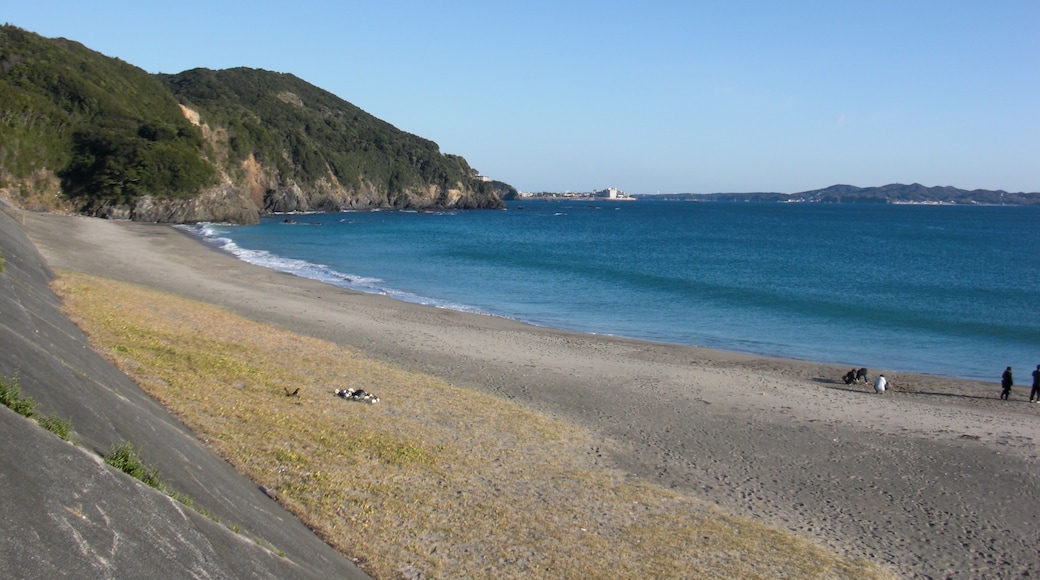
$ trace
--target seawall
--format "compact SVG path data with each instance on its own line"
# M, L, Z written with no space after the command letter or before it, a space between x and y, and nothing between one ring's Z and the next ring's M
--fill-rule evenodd
M0 250L5 266L0 275L0 377L18 381L22 395L38 401L38 413L72 420L71 444L65 442L6 407L0 407L0 435L6 443L0 458L0 516L6 524L0 535L0 578L62 577L265 578L368 578L365 574L195 438L187 428L90 347L84 335L59 311L59 301L48 287L54 275L19 226L20 212L0 205ZM130 442L146 463L159 467L164 484L191 499L196 511L105 464L102 458L113 446Z

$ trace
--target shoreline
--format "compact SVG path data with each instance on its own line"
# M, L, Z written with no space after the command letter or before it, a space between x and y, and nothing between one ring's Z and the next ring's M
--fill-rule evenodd
M777 359L833 367L837 373L836 378L845 374L850 368L854 370L863 367L865 361L851 362L833 362L838 356L821 359L799 353L770 352L766 350L743 349L728 345L710 345L681 342L669 342L667 338L657 338L599 332L589 329L580 329L523 319L504 311L497 312L492 308L473 306L448 299L430 297L391 287L356 285L338 282L342 280L366 279L365 277L336 270L330 266L297 258L288 258L264 251L257 251L240 248L232 239L211 231L201 224L172 226L177 230L197 240L208 248L224 253L250 265L328 285L335 288L361 294L385 297L404 304L456 311L462 313L502 319L524 325L557 332L572 333L605 338L666 345L759 358ZM967 374L951 374L933 370L916 370L905 368L889 368L884 372L986 384L991 382L984 377ZM1001 363L995 366L994 376L998 378L1005 365ZM872 362L866 360L868 369L873 372L876 367ZM302 214L318 214L323 212L298 212ZM264 255L264 259L254 258L258 254ZM950 371L946 365L940 367Z
M1038 486L1036 443L1040 442L1040 406L1025 403L1029 387L1016 387L1010 402L999 401L996 383L885 371L893 390L879 397L866 385L846 386L839 380L846 367L550 329L498 317L439 309L346 289L249 264L187 232L172 227L27 212L23 227L51 266L137 284L216 305L245 317L341 344L404 369L428 373L460 386L489 393L589 428L603 438L607 456L631 476L688 492L733 513L804 535L839 553L865 557L907 576L1039 573L1035 543L1040 503L1029 491Z

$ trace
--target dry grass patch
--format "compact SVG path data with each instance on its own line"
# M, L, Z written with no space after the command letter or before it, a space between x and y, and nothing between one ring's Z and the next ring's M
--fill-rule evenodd
M598 464L598 442L589 433L490 396L454 387L432 376L403 371L338 346L240 318L214 307L107 280L65 273L55 286L67 313L114 362L249 478L277 492L280 501L337 549L355 559L373 576L593 578L597 577L718 578L871 578L885 575L870 563L841 559L803 539L721 513L695 499L623 477L618 471ZM336 388L363 388L383 399L376 405L346 401L332 395ZM299 397L285 396L300 387Z

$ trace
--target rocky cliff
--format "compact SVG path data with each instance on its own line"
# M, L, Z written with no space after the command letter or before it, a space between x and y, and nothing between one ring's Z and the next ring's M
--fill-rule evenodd
M252 69L239 68L219 71L196 69L179 74L159 76L179 100L183 117L199 129L225 182L225 199L231 192L249 199L261 213L328 211L371 209L497 209L505 207L493 186L476 178L476 173L461 156L442 154L435 143L402 131L370 115L347 102L292 75Z
M382 208L409 209L451 208L484 209L505 207L493 188L479 178L463 157L442 153L436 143L402 131L345 101L290 74L245 68L221 70L194 69L174 75L154 75L65 39L47 39L6 24L0 30L0 188L13 203L36 208L67 206L91 215L159 222L221 221L254 224L262 213Z

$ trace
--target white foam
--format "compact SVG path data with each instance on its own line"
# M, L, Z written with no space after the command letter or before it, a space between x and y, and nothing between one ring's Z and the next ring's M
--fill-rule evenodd
M301 277L315 280L342 288L372 294L384 295L401 301L451 310L481 314L489 314L479 309L458 303L421 296L410 292L387 287L383 279L349 274L341 272L322 264L317 264L304 260L282 257L264 250L254 250L243 248L227 237L223 237L220 224L201 223L193 226L177 226L202 238L204 242L211 244L248 263Z

